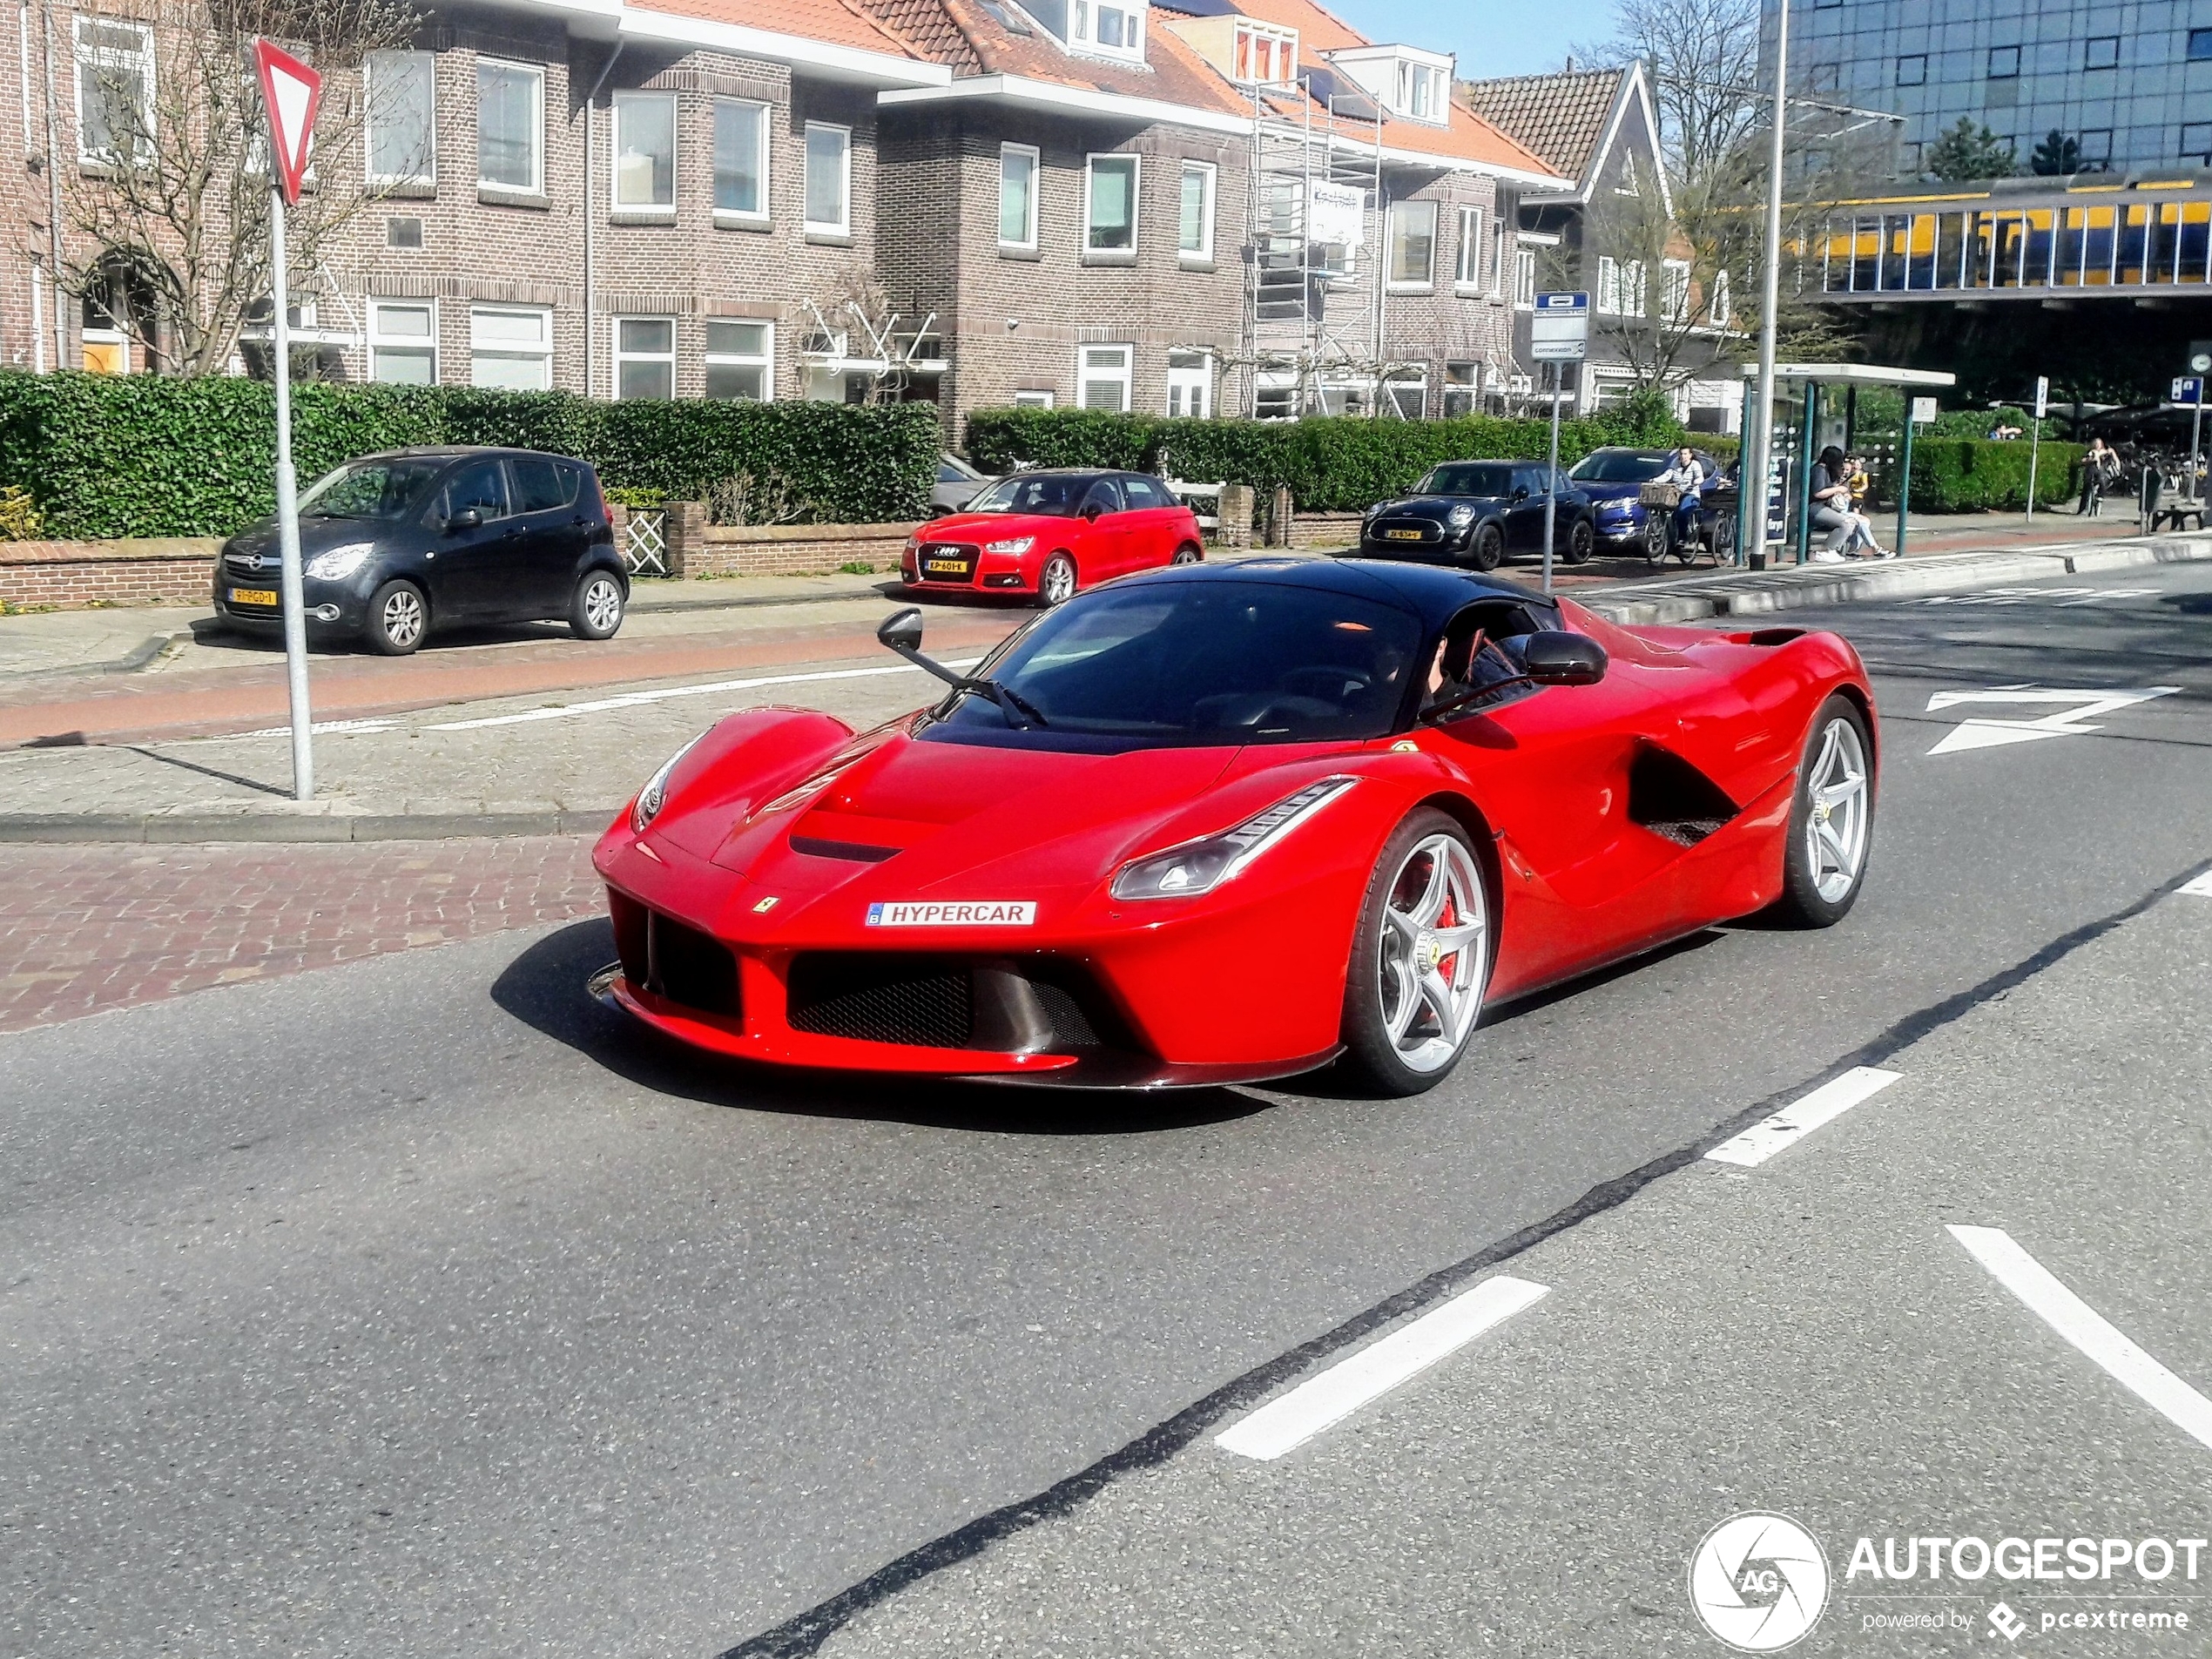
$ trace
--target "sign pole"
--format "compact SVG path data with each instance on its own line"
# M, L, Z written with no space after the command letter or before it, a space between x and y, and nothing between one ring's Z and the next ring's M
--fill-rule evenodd
M1912 448L1916 415L1908 398L1902 445L1897 499L1898 518L1893 551L1900 560L1905 556L1907 531Z
M2031 462L2028 478L2026 516L2031 520L2034 512L2040 442L2040 426L2047 412L2048 385L2047 377L2039 377L2036 385L2031 433Z
M2203 405L2204 380L2201 377L2195 380L2190 449L2188 462L2188 498L2194 502L2198 494L2198 468Z
M290 427L288 286L283 191L273 184L270 219L272 310L276 434L275 490L281 569L280 583L287 667L294 799L304 802L314 799L310 703L307 668L304 595L294 467L292 456Z
M1556 505L1556 486L1561 418L1560 411L1562 371L1559 362L1551 363L1551 402L1549 452L1545 498L1542 590L1548 596L1554 590L1554 541Z

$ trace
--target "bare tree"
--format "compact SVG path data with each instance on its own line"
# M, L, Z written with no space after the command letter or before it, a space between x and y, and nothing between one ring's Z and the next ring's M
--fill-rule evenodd
M797 318L812 349L828 353L867 366L853 371L867 375L863 402L873 404L898 401L914 376L917 355L925 339L934 339L934 314L914 314L894 305L884 283L873 269L857 265L840 267L797 306Z
M367 62L371 53L409 44L418 17L398 0L101 0L78 13L76 63L83 125L76 141L81 165L63 168L64 221L78 249L58 277L65 290L91 299L141 342L156 368L192 375L226 368L251 314L269 299L267 142L250 51L257 36L277 40L324 73L324 91L314 135L313 168L300 205L287 216L292 270L313 273L339 233L389 189L368 179Z
M1686 182L1730 168L1759 129L1763 118L1753 91L1758 78L1760 13L1758 0L1620 0L1612 37L1578 47L1576 56L1594 64L1621 64L1642 60L1650 82L1661 127L1660 140L1673 176Z

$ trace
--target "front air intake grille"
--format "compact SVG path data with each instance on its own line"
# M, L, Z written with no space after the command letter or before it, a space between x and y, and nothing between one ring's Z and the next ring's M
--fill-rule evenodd
M734 1016L739 1012L737 963L733 953L718 941L655 912L648 912L645 930L646 961L645 988L668 1001L718 1015Z
M1102 1042L1091 1021L1076 997L1061 985L1040 981L1034 987L1039 1007L1052 1032L1052 1050L1099 1047Z
M796 1031L851 1040L914 1046L960 1048L969 1044L974 1024L974 995L968 965L944 958L809 952L794 960L788 985L787 1022Z

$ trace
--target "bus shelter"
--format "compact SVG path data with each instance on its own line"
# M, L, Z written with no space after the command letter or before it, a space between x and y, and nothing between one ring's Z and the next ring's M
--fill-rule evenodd
M1785 530L1794 523L1795 536L1776 538L1795 543L1795 562L1801 564L1809 559L1811 504L1811 463L1825 439L1846 448L1851 445L1858 388L1871 386L1900 389L1908 399L1900 441L1895 550L1902 556L1906 543L1913 427L1910 399L1914 393L1930 393L1956 386L1956 376L1951 373L1877 365L1839 363L1778 364L1774 371L1777 401L1788 398L1802 406L1795 455L1781 462L1781 516ZM1754 569L1764 567L1769 524L1757 525L1758 536L1752 537L1754 492L1739 477L1737 556L1749 558ZM1750 429L1758 390L1757 365L1744 365L1744 430ZM1776 480L1770 469L1764 497L1772 523Z

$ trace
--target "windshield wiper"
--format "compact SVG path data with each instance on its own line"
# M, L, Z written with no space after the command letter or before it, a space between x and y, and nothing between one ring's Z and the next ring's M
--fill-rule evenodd
M1049 721L1034 705L1010 688L988 679L969 678L955 682L955 690L977 691L988 697L1005 711L1020 717L1025 724L1042 728L1049 726Z

